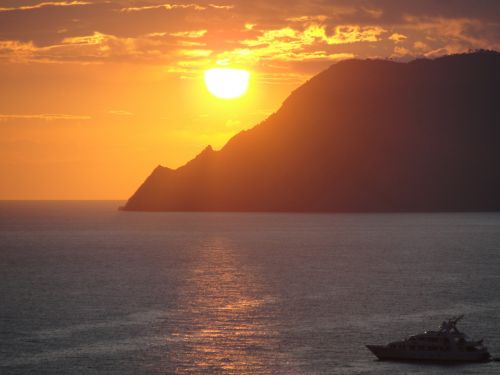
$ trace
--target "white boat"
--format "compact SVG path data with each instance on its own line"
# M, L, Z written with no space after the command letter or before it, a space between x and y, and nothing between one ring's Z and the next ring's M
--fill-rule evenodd
M403 340L392 342L387 345L366 345L369 350L381 360L434 361L463 362L482 362L490 360L490 355L487 349L483 344L483 340L475 341L470 340L466 335L458 330L456 326L457 322L464 317L462 316L450 319L442 323L439 331L429 331L409 337Z

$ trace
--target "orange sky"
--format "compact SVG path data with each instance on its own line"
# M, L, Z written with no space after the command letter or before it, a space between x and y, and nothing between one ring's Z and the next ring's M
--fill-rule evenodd
M491 0L476 1L452 0L445 2L430 0L396 2L387 0L313 1L175 1L48 1L0 0L0 199L127 199L157 164L178 168L210 144L218 150L232 135L256 124L276 110L289 93L303 82L336 61L347 58L389 58L406 60L423 56L429 57L481 48L500 49L500 2ZM216 66L243 68L251 72L250 90L245 96L231 101L214 98L204 87L203 71Z

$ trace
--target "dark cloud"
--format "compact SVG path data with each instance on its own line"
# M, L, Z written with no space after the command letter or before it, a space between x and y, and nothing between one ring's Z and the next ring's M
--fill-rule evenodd
M500 0L450 0L446 1L426 0L413 1L371 0L290 0L219 1L202 0L194 1L129 0L117 1L91 0L18 1L8 0L3 2L0 11L0 58L16 61L102 62L111 61L145 62L171 65L171 71L187 72L195 67L221 59L244 64L250 63L271 71L270 65L280 69L298 65L313 66L351 56L404 58L411 56L431 56L480 48L500 49ZM192 40L184 40L191 32L207 30Z

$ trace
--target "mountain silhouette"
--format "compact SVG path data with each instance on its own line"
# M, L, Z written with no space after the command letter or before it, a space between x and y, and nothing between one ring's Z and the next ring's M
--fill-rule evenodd
M158 166L124 206L124 210L161 211L267 211L334 212L431 211L485 211L500 210L500 52L479 51L473 53L445 56L434 60L420 59L407 63L382 60L352 60L336 63L295 90L284 102L279 110L254 128L237 134L218 152L209 146L194 159L176 170Z

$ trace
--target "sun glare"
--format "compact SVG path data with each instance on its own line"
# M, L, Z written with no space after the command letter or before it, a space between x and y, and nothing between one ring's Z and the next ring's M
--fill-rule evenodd
M239 69L219 68L214 68L206 71L204 77L206 86L210 93L219 98L226 99L232 99L240 97L247 91L250 75L248 71Z

